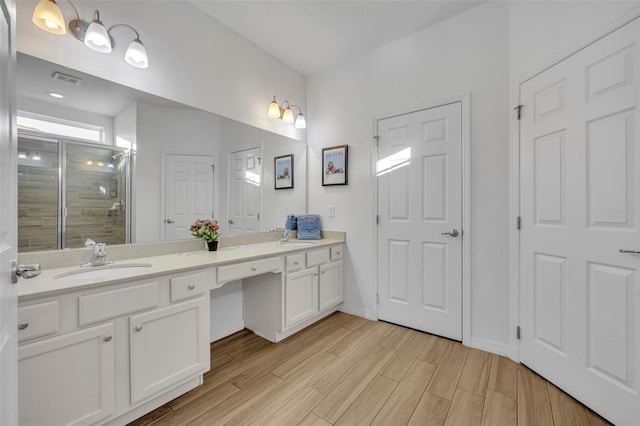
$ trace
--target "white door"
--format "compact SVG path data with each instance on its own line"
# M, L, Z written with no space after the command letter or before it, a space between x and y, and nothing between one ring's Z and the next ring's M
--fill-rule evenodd
M636 20L521 85L522 118L521 125L521 361L615 424L624 425L640 425L638 394L640 375L640 253L622 253L618 250L640 251L640 129L638 112L639 84L639 24Z
M213 219L213 156L183 155L167 155L165 157L165 207L164 222L165 240L174 240L190 238L189 228L198 219Z
M378 193L378 294L379 300L378 315L380 319L458 340L462 338L462 158L461 102L384 119L378 121L378 155L377 159Z
M0 200L0 272L0 425L14 425L18 423L17 386L17 304L16 286L11 283L11 261L16 258L17 237L16 233L17 205L16 181L17 177L17 155L15 127L15 55L14 30L15 17L14 13L15 2L0 0Z
M234 235L239 235L256 232L260 232L261 188L262 173L261 156L261 147L231 153L229 157L229 177L228 214L229 234Z

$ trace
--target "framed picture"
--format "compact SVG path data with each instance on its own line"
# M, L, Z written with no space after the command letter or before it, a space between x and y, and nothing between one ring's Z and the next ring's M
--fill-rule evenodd
M290 189L294 187L294 172L293 167L294 157L292 153L288 155L280 156L274 158L274 185L276 190L281 189Z
M343 145L322 149L322 156L323 165L322 184L324 186L337 185L348 185L348 145Z

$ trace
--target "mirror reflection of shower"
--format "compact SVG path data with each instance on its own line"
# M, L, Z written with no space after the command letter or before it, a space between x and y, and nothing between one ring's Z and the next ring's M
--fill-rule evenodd
M130 177L129 155L127 150L115 146L60 138L51 138L20 131L18 136L18 252L82 247L87 238L109 244L119 244L130 242L130 213L128 207Z

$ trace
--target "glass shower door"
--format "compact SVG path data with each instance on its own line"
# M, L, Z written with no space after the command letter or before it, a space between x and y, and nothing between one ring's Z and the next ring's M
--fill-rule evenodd
M64 146L66 164L63 184L65 213L63 217L63 248L72 248L83 247L86 239L109 244L124 244L127 240L127 193L128 157L125 151L119 150L114 147L103 147L66 141Z

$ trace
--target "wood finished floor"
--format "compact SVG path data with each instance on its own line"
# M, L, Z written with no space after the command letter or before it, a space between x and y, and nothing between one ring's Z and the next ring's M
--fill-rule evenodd
M506 358L463 346L457 342L382 322L370 321L343 313L336 313L278 344L273 344L245 330L211 344L211 371L205 374L203 385L135 421L130 425L319 425L465 425L515 425L558 426L579 425L600 426L608 423L547 381L526 368Z

